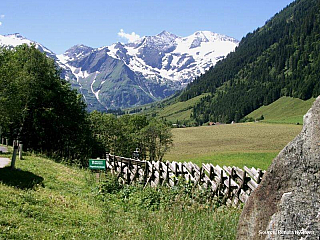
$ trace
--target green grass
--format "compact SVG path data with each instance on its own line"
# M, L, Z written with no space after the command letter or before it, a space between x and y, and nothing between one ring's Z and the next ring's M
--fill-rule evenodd
M304 101L300 99L288 97L282 97L276 101L266 106L263 106L246 116L254 119L258 118L263 114L264 118L263 122L274 123L280 123L297 124L295 123L303 124L303 116L310 108L315 100L315 97L308 100Z
M201 98L205 97L208 94L204 94L202 95L201 95L191 99L184 102L178 102L167 106L162 109L158 112L157 116L161 118L166 118L167 120L172 122L189 120L190 119L190 115L192 111L192 107L197 103L199 102Z
M234 124L210 126L197 127L177 129L173 129L173 135L174 145L169 152L165 156L165 160L176 161L191 161L201 165L201 163L211 163L215 164L242 167L245 165L249 167L254 167L263 169L267 169L273 159L287 143L289 143L301 130L302 126L283 124L248 123L242 124Z
M236 228L241 209L222 207L216 208L208 204L194 203L190 200L179 199L179 195L172 195L173 191L169 189L143 189L139 187L126 187L111 194L102 193L105 185L97 182L94 174L87 170L82 170L75 167L66 166L38 156L25 156L25 160L17 160L16 166L20 170L0 169L0 239L235 239ZM169 199L174 200L173 204L161 204ZM11 156L8 154L0 156Z
M199 167L203 163L212 163L213 165L226 166L236 166L242 168L246 166L250 168L253 167L262 169L266 170L270 165L272 160L277 156L278 152L242 152L244 153L239 152L235 153L229 152L223 153L218 153L210 155L205 155L193 158L187 160L196 163Z

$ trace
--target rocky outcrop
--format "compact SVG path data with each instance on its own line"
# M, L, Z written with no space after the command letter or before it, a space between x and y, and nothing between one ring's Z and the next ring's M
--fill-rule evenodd
M248 200L240 217L238 228L238 232L237 239L319 239L320 233L320 97L318 97L312 107L304 117L304 125L300 134L282 150L274 160L257 189L253 193Z

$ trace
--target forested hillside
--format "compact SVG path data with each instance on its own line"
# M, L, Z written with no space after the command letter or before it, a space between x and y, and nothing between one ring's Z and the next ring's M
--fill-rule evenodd
M298 0L267 21L265 25L244 37L235 51L230 54L213 68L190 84L180 96L182 102L204 93L211 93L194 106L192 116L198 124L210 121L216 121L225 122L238 121L249 113L263 105L269 104L283 96L297 97L304 100L320 95L319 71L320 67L320 0Z
M86 158L92 155L94 146L85 105L82 99L75 90L71 90L70 85L64 80L60 78L59 73L53 60L49 58L43 53L36 49L34 45L30 47L25 44L10 50L4 48L0 49L0 128L2 132L2 137L6 137L11 140L18 139L23 142L26 149L35 152L46 154L51 157L57 157L61 160L82 164L86 163Z

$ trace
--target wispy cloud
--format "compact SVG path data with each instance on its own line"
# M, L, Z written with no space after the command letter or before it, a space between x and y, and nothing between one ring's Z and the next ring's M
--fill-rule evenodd
M132 34L126 33L125 33L123 29L120 29L120 32L118 32L118 36L122 37L123 38L128 39L126 40L130 43L138 40L139 38L140 40L140 35L139 35L134 32L130 33Z
M0 27L2 24L2 22L0 22Z

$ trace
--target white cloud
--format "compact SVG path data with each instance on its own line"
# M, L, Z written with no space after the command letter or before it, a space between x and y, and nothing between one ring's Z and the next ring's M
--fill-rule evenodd
M5 16L6 15L0 15L0 17L2 20Z
M127 39L127 40L129 43L134 42L140 39L140 36L134 32L130 33L132 34L126 33L125 33L123 29L120 29L120 32L118 32L118 36L122 37L123 38Z
M2 22L0 22L0 27L2 24Z

